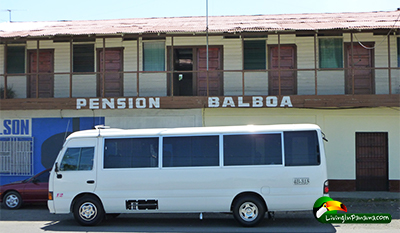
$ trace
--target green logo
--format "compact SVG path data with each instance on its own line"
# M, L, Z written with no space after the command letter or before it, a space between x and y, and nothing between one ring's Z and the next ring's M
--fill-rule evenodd
M319 222L324 223L364 223L362 224L369 223L391 223L391 214L375 214L367 213L369 214L357 213L337 213L338 211L347 212L347 207L340 202L336 201L329 197L322 197L317 199L313 207L313 212L315 217Z

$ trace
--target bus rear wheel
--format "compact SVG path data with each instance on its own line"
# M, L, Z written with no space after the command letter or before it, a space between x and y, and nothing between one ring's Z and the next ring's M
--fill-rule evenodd
M75 220L81 225L86 226L92 226L97 225L102 222L105 216L105 213L102 205L100 201L96 198L89 196L84 196L76 201L75 206L74 204L73 212Z
M263 219L265 215L266 209L264 203L256 197L252 196L243 196L234 202L233 207L233 214L235 219L243 226L248 227L252 227L258 225Z

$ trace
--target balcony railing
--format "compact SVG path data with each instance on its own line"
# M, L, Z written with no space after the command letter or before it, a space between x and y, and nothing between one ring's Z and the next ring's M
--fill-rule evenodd
M372 94L400 94L400 67L376 67L370 68L304 69L288 69L242 70L178 71L137 71L73 73L67 72L10 74L0 74L1 86L6 88L2 88L2 98L68 98L91 97L107 97L130 96L135 97L158 96L226 96L283 95L319 95ZM107 75L120 75L120 81L114 89L120 89L119 93L108 91ZM199 83L198 78L200 74L205 74L204 83ZM357 75L360 71L364 73L370 73L369 77ZM41 81L43 77L50 80L42 85ZM178 90L191 89L185 92ZM294 75L288 76L287 72ZM14 95L9 95L11 90Z
M399 106L400 82L400 68L394 66L393 46L387 42L387 48L382 44L378 51L369 55L373 62L361 67L353 52L353 34L361 31L347 32L343 32L343 44L347 52L343 59L343 68L318 68L317 32L303 43L301 48L293 60L295 65L290 68L284 67L281 61L281 38L287 34L265 32L263 35L268 36L268 49L278 48L275 67L270 64L266 69L244 70L244 51L239 55L236 50L243 49L244 37L253 35L239 35L233 45L230 38L225 41L225 35L218 35L219 45L213 48L225 53L219 57L222 68L206 70L194 67L184 70L174 67L174 49L190 48L199 51L204 51L205 46L197 39L205 35L190 35L196 37L194 44L202 45L182 46L187 43L181 37L190 37L187 35L169 35L160 39L165 41L166 54L165 71L142 71L143 59L143 45L145 38L141 35L132 35L128 38L123 35L101 36L90 41L96 49L97 57L94 62L98 72L73 72L73 53L74 37L57 38L57 42L48 42L54 38L33 38L4 40L5 58L8 44L19 42L25 45L31 55L30 70L39 70L39 62L31 62L40 60L41 51L51 47L55 50L52 66L56 72L31 72L16 74L0 73L0 85L3 89L0 109L25 109L31 106L27 104L35 105L35 109L49 108L49 103L57 103L50 108L54 109L75 108L77 98L138 98L159 97L169 101L166 108L207 107L207 97L234 97L239 101L238 97L243 97L243 101L249 101L249 97L262 97L275 96L280 99L284 96L290 96L297 106L306 107ZM123 71L109 72L101 67L106 67L105 51L113 46L125 48ZM390 31L385 37L389 43L391 35ZM63 43L61 49L52 43ZM7 61L3 60L4 72L7 66ZM287 38L296 38L297 32ZM368 38L372 36L371 32L367 32ZM83 35L75 39L83 39ZM193 54L193 60L197 57Z

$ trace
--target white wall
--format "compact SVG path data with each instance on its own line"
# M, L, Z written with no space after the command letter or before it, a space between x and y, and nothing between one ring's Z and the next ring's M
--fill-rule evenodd
M400 127L399 114L400 108L382 108L360 109L340 109L324 110L279 108L249 109L239 109L221 108L217 109L207 108L204 115L205 126L261 124L312 123L319 125L322 129L329 141L325 144L328 166L328 175L329 179L355 179L355 132L388 132L389 138L389 179L400 179L400 171L399 167L400 161Z
M399 167L400 161L400 134L399 107L393 108L380 107L380 108L346 109L319 110L315 109L275 108L250 109L216 108L171 110L165 109L130 109L120 110L116 109L98 110L41 110L31 111L27 110L9 111L1 111L1 117L5 119L12 119L54 117L105 117L105 124L117 128L152 128L175 127L210 126L261 124L311 123L318 124L322 129L329 141L325 145L327 159L329 179L355 179L355 132L388 132L389 163L389 179L400 179L400 171Z
M134 128L155 128L188 127L202 126L202 110L200 109L177 110L143 109L139 110L135 109L136 110L125 110L107 111L103 112L105 119L105 124L117 128L129 129Z

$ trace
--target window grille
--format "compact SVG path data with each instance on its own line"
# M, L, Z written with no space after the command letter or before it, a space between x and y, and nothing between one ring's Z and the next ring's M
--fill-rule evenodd
M0 138L0 173L3 175L33 175L33 137L9 137L5 138Z

